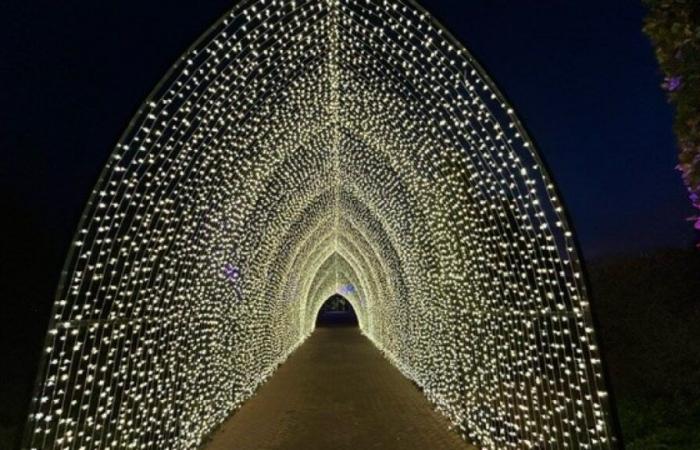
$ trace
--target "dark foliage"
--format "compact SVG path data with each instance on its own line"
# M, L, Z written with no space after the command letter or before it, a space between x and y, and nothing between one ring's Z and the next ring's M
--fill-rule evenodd
M690 194L691 203L700 210L700 3L696 0L645 0L650 12L645 21L644 30L651 40L655 48L655 53L665 77L662 87L668 92L669 99L676 109L674 128L679 144L679 169ZM696 217L695 227L700 230L700 217Z
M661 252L637 257L620 258L592 264L589 268L595 306L611 382L616 398L627 449L700 449L700 338L700 276L700 255L696 250L678 251Z

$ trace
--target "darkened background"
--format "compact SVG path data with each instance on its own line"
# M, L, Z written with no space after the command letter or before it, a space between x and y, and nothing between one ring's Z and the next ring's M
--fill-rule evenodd
M64 257L81 212L99 172L122 131L141 102L179 55L216 19L234 4L231 0L188 1L124 0L107 2L10 0L0 3L0 175L2 209L0 304L2 309L2 352L0 426L10 428L24 412L39 350ZM567 0L425 0L421 3L449 28L473 52L508 97L535 139L561 190L586 258L598 260L621 254L639 255L665 248L688 248L693 240L692 226L683 219L693 213L675 167L676 150L671 128L672 113L659 87L661 79L648 39L641 32L644 9L635 0L571 2Z

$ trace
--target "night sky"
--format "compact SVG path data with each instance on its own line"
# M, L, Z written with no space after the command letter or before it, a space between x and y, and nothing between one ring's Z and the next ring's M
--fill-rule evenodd
M2 193L2 303L14 319L3 330L3 352L26 361L34 361L64 257L84 204L111 150L142 101L179 55L216 19L232 6L231 0L172 2L150 0L90 1L13 1L0 2L0 186ZM548 163L567 205L585 257L591 259L622 253L636 254L664 247L690 247L693 238L692 225L684 220L693 213L675 167L676 150L671 128L672 112L659 87L661 79L649 42L641 32L643 7L634 0L605 0L581 2L542 0L425 0L421 3L449 28L475 55L513 104ZM7 370L0 376L21 376L26 367ZM27 401L23 388L16 391L17 403Z

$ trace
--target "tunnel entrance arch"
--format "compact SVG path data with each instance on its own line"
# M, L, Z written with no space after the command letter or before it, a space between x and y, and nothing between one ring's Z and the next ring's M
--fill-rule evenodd
M583 273L561 200L532 143L511 106L469 52L422 8L410 0L244 0L232 9L183 55L145 102L114 150L91 196L74 239L54 305L27 428L26 448L196 448L216 426L237 409L312 332L321 302L349 283L358 292L342 294L354 305L363 333L408 377L415 382L464 437L486 448L615 448L608 396Z
M327 299L321 306L318 311L316 318L316 328L321 327L359 327L358 319L355 311L350 301L340 294L335 294Z

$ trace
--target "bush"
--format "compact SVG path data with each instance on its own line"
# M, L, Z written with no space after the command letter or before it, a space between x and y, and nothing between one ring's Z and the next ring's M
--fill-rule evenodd
M700 302L697 295L700 290L700 254L694 250L683 251L666 251L640 257L622 258L591 264L589 268L595 312L599 323L602 344L626 445L630 449L700 449L700 334Z
M662 86L668 93L669 99L676 109L674 128L679 143L679 163L677 167L681 172L683 180L689 192L691 201L694 207L700 209L700 3L696 0L646 0L649 12L645 21L644 30L651 40L655 48L655 53L665 77ZM695 228L700 230L700 216L695 216Z

